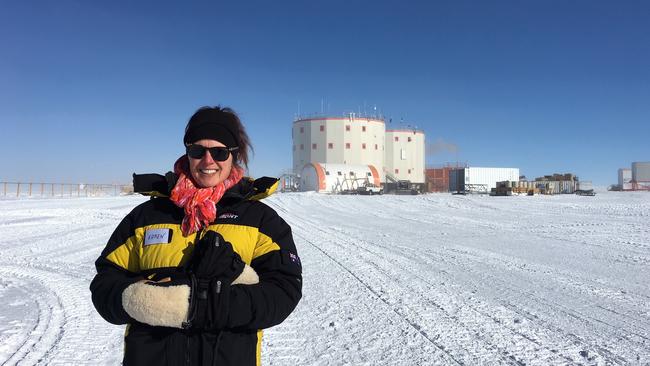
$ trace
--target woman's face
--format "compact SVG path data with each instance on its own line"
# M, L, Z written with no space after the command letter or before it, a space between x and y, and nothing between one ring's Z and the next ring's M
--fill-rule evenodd
M214 161L210 153L206 150L204 155L198 160L188 156L190 172L197 185L202 188L208 188L213 187L222 182L229 176L232 166L233 155L229 154L228 159L224 161ZM207 148L214 147L225 147L225 145L218 141L209 139L202 139L193 143L193 145L200 145Z

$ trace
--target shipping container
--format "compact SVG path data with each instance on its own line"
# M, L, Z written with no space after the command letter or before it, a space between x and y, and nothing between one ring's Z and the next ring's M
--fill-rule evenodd
M519 168L501 168L479 167L468 167L466 168L450 170L449 188L451 192L466 193L489 193L492 188L496 188L496 183L502 181L517 181L519 178Z
M450 170L449 175L449 191L453 193L464 193L465 191L464 182L464 178L465 168L455 169Z
M450 167L444 167L442 168L429 168L425 170L425 176L427 188L428 192L449 192L449 181L450 171L454 168Z
M618 170L618 185L622 187L627 183L630 183L632 179L632 170L628 168L622 168Z
M591 181L579 181L577 190L587 191L588 190L593 190L593 185Z
M576 185L575 181L561 181L560 183L561 187L559 193L564 194L571 194L575 193L575 185Z

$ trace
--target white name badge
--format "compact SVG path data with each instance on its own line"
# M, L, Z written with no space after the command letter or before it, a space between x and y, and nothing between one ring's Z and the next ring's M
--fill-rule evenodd
M164 229L150 229L145 232L144 246L156 244L166 244L170 242L170 236L171 230L166 228Z

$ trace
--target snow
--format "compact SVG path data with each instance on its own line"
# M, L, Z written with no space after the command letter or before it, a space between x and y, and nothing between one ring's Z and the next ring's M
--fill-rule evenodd
M603 192L594 197L569 196L495 197L436 194L417 196L334 196L310 193L279 193L266 200L291 226L304 269L304 297L293 314L283 324L265 331L262 362L266 365L451 365L650 364L650 193ZM120 364L124 327L110 325L95 313L88 288L94 273L93 263L116 225L130 209L147 198L133 197L20 199L0 201L0 364Z

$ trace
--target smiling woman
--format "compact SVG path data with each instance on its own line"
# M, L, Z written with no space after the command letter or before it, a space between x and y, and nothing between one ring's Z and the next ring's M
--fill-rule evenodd
M193 115L186 126L183 141L187 152L173 164L177 180L170 192L155 192L155 198L138 206L120 223L96 263L97 273L91 284L93 304L104 319L115 324L129 324L125 341L123 365L260 365L262 345L262 329L279 324L293 311L302 295L302 271L289 226L275 211L259 201L274 192L278 179L262 178L255 180L242 177L248 162L249 139L240 120L231 108L203 107Z

